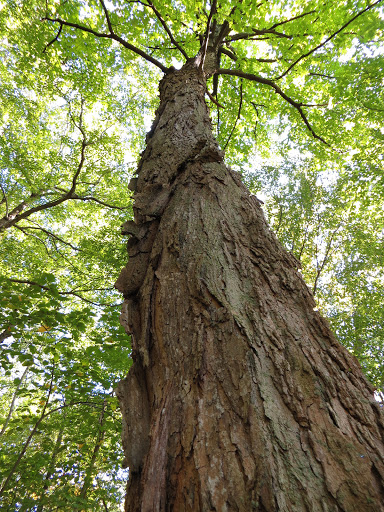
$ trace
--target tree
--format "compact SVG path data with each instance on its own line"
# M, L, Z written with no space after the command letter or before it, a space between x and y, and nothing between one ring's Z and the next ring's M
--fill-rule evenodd
M254 110L259 117L266 107L280 107L280 134L289 126L288 115L293 114L292 137L306 129L310 137L302 145L319 157L354 147L356 160L374 140L375 107L363 98L345 123L360 121L352 135L347 128L333 134L335 123L343 114L339 105L356 67L335 59L348 48L363 52L376 45L377 3L350 6L331 4L269 6L252 2L212 3L208 12L194 2L170 3L161 7L150 2L97 2L48 5L43 18L57 29L44 49L55 52L75 41L92 63L96 51L108 56L107 41L118 43L129 52L119 54L116 62L128 60L133 51L165 73L160 85L160 105L138 168L138 177L129 184L135 191L135 219L124 224L123 233L130 235L128 250L130 258L116 284L126 297L121 320L132 337L134 365L118 389L125 423L123 439L130 476L126 510L351 510L381 510L383 506L383 420L380 408L354 359L338 344L324 320L314 310L315 302L296 270L298 261L285 251L267 227L258 200L248 192L239 175L224 166L223 153L214 138L205 101L207 79L212 79L211 102L218 111L216 118L221 146L231 155L230 144L238 127L245 155L253 128L242 121L243 109ZM301 81L306 81L306 93L316 97L310 119L306 111L310 105L296 99ZM220 113L221 97L233 97L235 92L239 102ZM171 67L174 50L187 61L178 71ZM269 56L259 55L253 41L267 41ZM147 51L141 50L143 26L145 30ZM337 109L330 107L329 95L334 95ZM265 76L267 69L274 71L275 79ZM146 71L143 63L138 64L141 74ZM370 75L371 86L379 77ZM320 118L326 121L319 132ZM356 147L353 139L362 134Z

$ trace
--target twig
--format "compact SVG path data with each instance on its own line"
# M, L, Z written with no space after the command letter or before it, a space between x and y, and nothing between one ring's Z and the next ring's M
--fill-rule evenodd
M248 41L248 39L252 40L255 36L261 36L267 34L269 34L282 38L292 39L294 37L291 35L287 35L283 33L270 29L252 29L252 32L245 32L236 34L227 39L225 42L230 42L238 40L247 39Z
M14 224L14 227L20 231L26 236L30 236L34 238L44 246L45 252L48 254L46 255L52 259L53 259L46 244L44 243L46 242L39 237L33 234L30 234L25 232L23 227L19 226L16 224Z
M110 20L108 11L106 8L105 4L103 0L100 0L101 6L102 4L103 11L104 11L107 22L108 28L110 32L110 34L113 34L113 30L112 25Z

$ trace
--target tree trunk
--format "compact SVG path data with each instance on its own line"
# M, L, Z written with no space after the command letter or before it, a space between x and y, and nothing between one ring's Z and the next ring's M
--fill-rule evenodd
M131 235L128 244L129 261L115 285L126 296L121 321L132 338L134 366L117 388L123 415L123 446L130 471L125 508L127 512L184 511L380 512L384 510L384 423L381 409L355 358L337 342L324 319L316 312L313 297L297 271L297 261L285 251L267 225L258 200L248 192L237 174L224 165L223 155L212 135L209 113L204 100L206 85L202 70L191 60L181 70L168 73L160 83L160 106L139 165L135 196L135 221L125 223L123 233Z

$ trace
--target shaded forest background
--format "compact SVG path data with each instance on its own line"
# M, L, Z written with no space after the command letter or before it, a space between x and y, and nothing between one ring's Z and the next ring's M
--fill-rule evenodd
M95 28L104 23L99 2L47 2L47 6L32 2L0 2L0 95L0 187L0 342L1 387L0 402L0 502L5 510L120 510L128 470L121 469L122 453L120 442L121 418L113 388L130 368L130 341L119 324L121 295L112 287L127 257L119 226L133 215L129 186L158 102L157 84L163 73L111 42L41 21L48 13L61 12L74 21L81 19ZM312 138L297 112L272 89L255 84L249 87L241 77L220 78L219 95L210 103L214 129L229 166L239 172L252 193L264 201L264 211L281 242L301 263L303 276L340 341L357 357L370 381L377 387L379 399L384 390L384 267L383 78L383 14L380 6L363 14L358 21L313 54L310 68L300 67L285 82L286 91L311 102L310 121L327 144ZM294 42L300 56L339 28L369 4L328 2L327 10L315 1L304 10L320 12L310 40L302 36L311 24L302 17L283 27L288 38L271 33L259 35L257 52L251 54L246 44L237 46L236 60L251 68L256 66L265 74L281 65ZM132 40L170 65L178 65L177 57L153 10L150 3L134 2L127 6L117 1L107 3L116 16L129 22ZM172 1L163 8L175 31L204 19L204 10L194 2L185 2L181 15ZM276 3L272 10L253 12L251 1L248 12L272 26L285 16L288 6ZM306 7L298 2L290 7L292 19ZM195 44L192 29L184 45ZM326 13L333 12L332 27Z

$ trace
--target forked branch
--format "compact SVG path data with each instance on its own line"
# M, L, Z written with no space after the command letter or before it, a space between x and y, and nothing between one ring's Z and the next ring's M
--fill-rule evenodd
M235 76L257 82L270 87L286 101L298 111L302 119L310 132L311 132L312 136L327 145L329 145L321 136L317 135L308 120L302 109L303 106L312 106L297 102L281 90L281 88L271 80L252 74L243 72L239 70L225 69L219 69L216 74L221 74Z
M165 73L166 73L170 70L159 61L150 55L133 45L126 41L121 37L114 33L113 31L108 34L99 32L92 29L84 25L79 24L70 22L57 18L44 17L41 21L49 21L54 23L58 23L62 25L77 29L91 34L95 36L95 37L114 40L120 43L124 47L142 57L149 62L155 65L159 68Z

